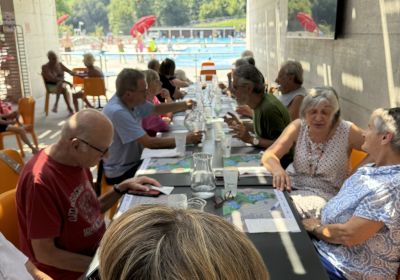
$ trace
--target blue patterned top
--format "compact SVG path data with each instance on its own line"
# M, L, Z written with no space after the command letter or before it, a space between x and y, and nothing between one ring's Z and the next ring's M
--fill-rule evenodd
M345 277L349 279L381 279L388 280L395 279L400 263L400 165L376 167L372 164L359 168L357 172L344 182L343 186L338 194L330 200L322 210L321 219L322 224L344 224L353 216L359 217L374 221L381 221L386 225L364 243L351 247L340 245L330 244L323 241L315 241L315 245L318 251L336 267L343 272Z

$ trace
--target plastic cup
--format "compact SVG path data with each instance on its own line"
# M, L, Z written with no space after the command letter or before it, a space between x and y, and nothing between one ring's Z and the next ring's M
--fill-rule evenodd
M214 122L214 135L215 141L221 141L224 134L223 129L223 121L218 121Z
M237 193L238 177L239 173L237 169L225 169L223 170L224 182L224 188L225 194L229 192L231 192L232 197L237 195Z
M185 155L186 147L186 132L177 132L175 133L174 134L175 140L176 150L179 155L183 156Z
M232 137L233 136L229 134L225 134L224 138L223 139L223 146L222 144L223 152L223 157L230 157L231 155Z

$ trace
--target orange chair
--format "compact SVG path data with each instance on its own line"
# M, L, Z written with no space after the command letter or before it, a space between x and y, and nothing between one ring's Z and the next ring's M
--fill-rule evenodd
M205 75L206 79L206 81L211 81L213 76L217 74L215 64L213 61L207 61L202 63L201 68L200 75Z
M359 165L368 155L366 152L360 150L352 149L349 162L350 172L352 173Z
M0 158L0 176L1 180L0 185L0 194L16 187L19 176L19 173L9 166L5 161ZM5 154L14 161L20 165L19 167L21 168L24 166L24 162L19 153L15 150L10 149L6 149L1 151L0 152Z
M0 195L0 230L6 238L8 240L16 247L19 248L19 235L18 220L16 202L16 189L13 189L1 194Z
M105 96L107 103L108 99L106 95L106 91L104 78L96 77L86 77L84 80L84 92L85 96L90 96L97 97L98 99L98 108L102 108L100 101L100 96Z
M25 98L20 98L18 102L18 110L20 118L21 124L23 124L26 132L30 133L32 137L35 147L38 148L38 142L36 134L34 130L35 116L35 100L31 97L23 97Z
M113 185L110 185L106 182L104 173L102 174L101 183L101 195L102 195L113 189ZM113 217L117 209L119 202L119 200L107 211L109 219L112 220Z
M73 84L74 88L78 87L83 88L84 86L84 78L83 78L79 76L73 76ZM75 73L79 73L79 74L88 72L87 71L87 68L74 68L71 70Z
M6 136L13 136L13 134L16 138L17 143L20 150L20 153L23 158L25 155L24 151L23 150L23 145L20 136L14 132L10 131L5 131L0 133L0 150L3 150L4 148L4 142L3 138Z

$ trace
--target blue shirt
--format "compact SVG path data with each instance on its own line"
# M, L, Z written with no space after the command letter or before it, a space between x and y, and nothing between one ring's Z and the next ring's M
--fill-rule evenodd
M127 171L139 162L143 148L136 140L146 134L141 124L143 118L149 115L153 112L154 106L152 103L147 102L132 109L127 108L115 94L103 109L103 113L110 119L114 127L114 133L112 145L110 147L108 157L104 158L104 169L106 177L113 178L123 175Z
M339 193L326 204L322 211L321 224L341 224L345 223L354 216L360 217L373 221L379 221L385 224L377 233L361 244L350 247L342 245L329 244L323 241L315 241L316 249L342 272L347 279L374 279L395 280L400 261L400 165L385 166L379 167L370 164L360 168L357 172L345 181Z

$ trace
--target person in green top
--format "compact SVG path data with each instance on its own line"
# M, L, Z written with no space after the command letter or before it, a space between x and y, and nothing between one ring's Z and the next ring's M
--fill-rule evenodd
M274 96L265 92L265 81L263 76L259 70L253 65L247 64L240 66L234 70L232 88L239 104L247 105L254 110L253 123L245 123L240 121L235 115L229 114L225 119L229 126L234 129L235 136L245 142L259 147L268 148L280 135L285 128L290 122L290 116L286 107ZM281 159L282 165L288 165L292 160L293 153L290 152Z

